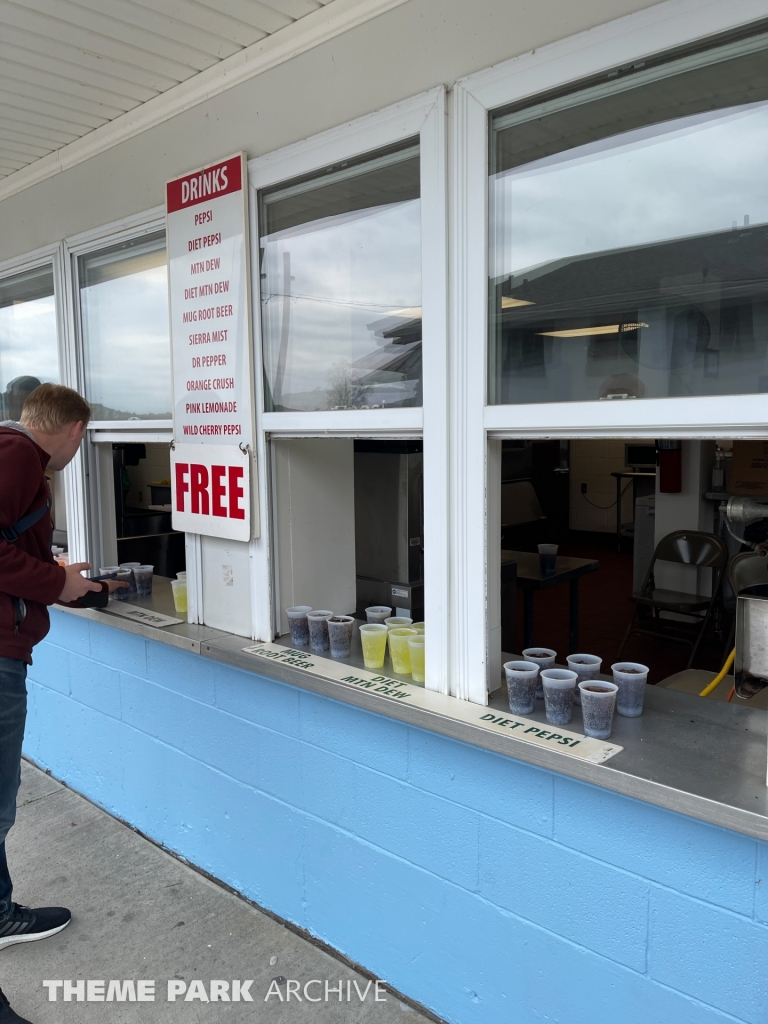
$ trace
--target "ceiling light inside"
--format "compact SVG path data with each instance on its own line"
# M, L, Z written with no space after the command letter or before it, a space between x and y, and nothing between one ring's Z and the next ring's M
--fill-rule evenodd
M605 335L618 334L620 330L621 325L616 324L612 325L608 325L542 332L538 332L542 336L565 338L584 337L598 335Z
M501 309L507 309L528 306L535 304L533 302L516 298L509 296L501 296Z

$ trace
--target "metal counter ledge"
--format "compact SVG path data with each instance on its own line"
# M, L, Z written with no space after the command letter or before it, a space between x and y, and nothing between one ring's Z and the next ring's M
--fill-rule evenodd
M255 658L242 650L254 641L224 631L186 623L160 628L126 619L108 610L53 608L186 650L258 675L265 676L582 781L763 840L768 840L768 787L766 783L768 712L651 686L647 688L644 715L637 719L615 718L611 741L625 748L604 764L596 764L514 738L514 734L488 731L445 713L445 698L438 694L441 711L412 706L280 663ZM148 610L174 616L170 581L155 577L153 596L131 602ZM503 690L491 695L490 708L507 709ZM582 732L580 709L576 709L570 731ZM363 666L359 650L353 650L350 667ZM527 717L544 723L543 708Z

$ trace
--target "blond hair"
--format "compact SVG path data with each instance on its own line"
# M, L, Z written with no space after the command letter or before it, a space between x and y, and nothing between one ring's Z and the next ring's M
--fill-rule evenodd
M20 419L21 425L28 428L35 429L48 434L55 434L74 423L81 421L86 424L90 421L91 409L87 402L74 390L64 386L50 383L44 383L33 390L24 403Z

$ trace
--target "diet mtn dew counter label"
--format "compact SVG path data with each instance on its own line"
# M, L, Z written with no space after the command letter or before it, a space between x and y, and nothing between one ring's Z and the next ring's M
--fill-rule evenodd
M396 701L405 703L491 731L499 732L524 742L555 749L565 754L598 764L603 763L621 751L622 746L514 715L501 714L488 708L439 693L371 671L341 663L311 653L273 643L264 642L245 647L243 651L257 658L280 663Z

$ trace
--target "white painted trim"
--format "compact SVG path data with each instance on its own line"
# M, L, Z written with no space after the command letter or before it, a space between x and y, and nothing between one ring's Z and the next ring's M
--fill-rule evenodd
M88 426L89 431L129 431L133 432L150 431L160 431L167 432L170 441L173 429L172 420L162 419L156 420L109 420L103 421L91 420Z
M53 243L27 253L11 258L0 263L0 280L44 266L48 264L53 265L59 253L60 243Z
M117 220L77 234L64 240L69 252L78 256L145 235L165 230L165 206L159 206Z
M127 428L118 430L99 429L89 432L89 440L94 444L109 443L159 443L170 444L173 439L173 430L156 430L140 431Z
M453 90L452 196L449 208L451 237L449 271L451 322L450 345L450 551L451 573L450 604L450 692L455 696L482 704L487 704L487 662L486 639L488 630L486 514L487 500L487 449L483 419L487 358L487 115L483 106L460 85Z
M487 109L501 107L525 98L634 61L733 30L768 17L768 2L764 0L668 0L542 47L462 79L458 84Z
M362 437L383 436L387 437L420 436L423 426L423 408L403 408L405 409L320 411L316 412L279 412L261 413L262 429L274 435L297 437L316 436L353 436Z
M428 117L437 104L442 102L443 88L437 88L296 143L252 160L248 162L249 181L253 188L262 189L366 153L419 135Z
M86 161L226 91L330 40L398 6L408 0L333 0L323 7L229 57L56 151L6 177L0 184L0 201Z
M255 424L254 443L256 459L257 494L259 507L260 535L249 543L252 633L253 639L271 642L276 634L273 580L273 539L274 520L272 504L271 471L271 456L269 438L264 422L264 375L262 351L260 268L257 194L253 186L249 185L248 191L251 259L251 272L254 277L251 289L251 315L253 344L252 363L254 378L254 416Z
M621 435L676 438L687 437L768 437L768 398L763 394L745 395L552 403L510 406L487 406L484 413L485 428L495 437L564 437L577 433L581 436L614 437Z
M448 488L449 472L449 434L448 382L449 378L447 277L448 263L447 213L448 191L446 97L442 88L430 108L420 133L421 217L422 243L422 351L423 409L411 411L421 413L423 429L424 559L425 622L430 623L426 633L425 668L425 688L446 694L450 692L449 638L450 634L450 562ZM400 413L412 410L395 410Z

